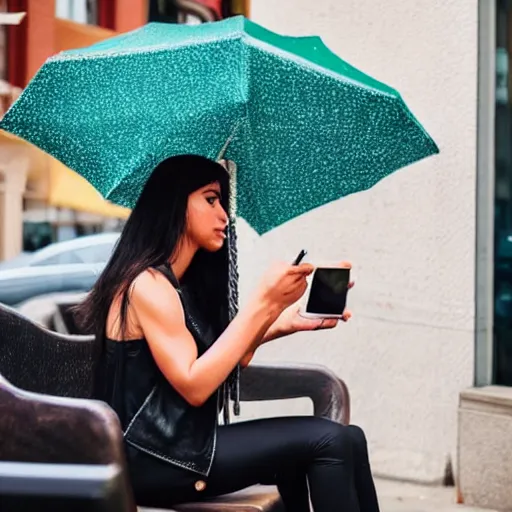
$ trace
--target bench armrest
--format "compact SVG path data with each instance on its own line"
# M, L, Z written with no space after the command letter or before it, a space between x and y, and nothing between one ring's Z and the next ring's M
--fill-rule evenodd
M111 512L127 512L129 508L124 492L122 471L118 465L89 465L34 463L20 462L0 462L0 501L2 505L2 510L8 511L33 510L60 510L64 508L81 510L84 505L87 510L107 510Z
M287 399L305 397L312 399L314 410L314 415L327 418L345 425L350 422L350 396L346 383L325 366L295 363L284 363L279 364L250 364L241 374L241 401L257 401Z
M11 384L0 375L0 462L23 463L31 465L34 472L39 467L53 467L57 476L65 473L70 464L120 469L117 498L121 501L120 510L134 510L133 500L128 482L122 440L122 434L117 417L112 409L102 402L90 400L49 396L20 390ZM31 481L18 478L20 485L30 485ZM6 471L10 469L4 464L2 468ZM16 474L12 471L11 478L15 479Z

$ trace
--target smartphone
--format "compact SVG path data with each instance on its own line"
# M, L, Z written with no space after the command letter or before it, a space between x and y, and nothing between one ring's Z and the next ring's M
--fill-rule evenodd
M300 315L312 318L340 318L346 307L348 287L350 280L350 269L346 268L332 267L334 268L320 267L315 269L305 307L301 308Z

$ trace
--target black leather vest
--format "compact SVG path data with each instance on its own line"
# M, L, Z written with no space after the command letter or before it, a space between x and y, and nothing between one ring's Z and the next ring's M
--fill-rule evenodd
M105 355L102 367L98 397L111 405L118 415L123 429L125 442L139 450L184 469L192 471L203 476L208 476L214 456L216 440L219 400L219 392L214 393L201 407L193 407L174 389L159 370L151 354L145 339L121 342L105 340ZM187 327L193 336L198 348L198 354L202 355L214 341L214 334L211 328L201 317L185 287L181 289L169 266L158 268L169 280L178 291L183 305Z

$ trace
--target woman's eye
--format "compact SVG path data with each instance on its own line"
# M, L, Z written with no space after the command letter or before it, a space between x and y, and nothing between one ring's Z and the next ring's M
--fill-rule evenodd
M207 202L211 205L213 205L217 199L217 197L215 196L211 196L213 197L208 197L206 198Z

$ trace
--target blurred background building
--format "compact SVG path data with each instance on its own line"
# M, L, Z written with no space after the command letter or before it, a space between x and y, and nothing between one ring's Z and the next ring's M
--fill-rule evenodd
M305 246L311 260L352 259L357 284L349 300L355 316L348 326L313 336L308 334L266 346L257 357L274 360L293 359L326 364L347 381L353 395L353 419L367 430L374 469L381 476L433 483L458 483L462 499L487 506L512 502L509 462L512 458L512 82L510 71L512 44L512 2L508 0L414 0L278 0L181 0L0 0L0 11L28 12L20 26L0 26L0 108L5 112L47 57L61 50L87 45L152 21L194 24L242 13L275 31L290 35L320 34L328 46L350 63L398 89L439 145L442 153L394 174L372 189L313 211L260 238L240 221L241 292L244 297L270 258L291 258ZM118 230L128 212L109 204L70 170L22 141L0 132L0 260L78 235ZM311 405L299 401L275 405L269 410L258 404L244 405L244 417L305 412ZM491 498L479 494L478 488L492 488Z
M0 0L0 12L26 12L27 16L19 26L0 26L0 116L6 110L48 57L62 50L86 46L120 33L135 29L150 21L173 22L194 22L211 21L235 14L248 12L248 2L239 0L230 2L217 0L192 1L132 0ZM0 260L12 258L22 251L33 251L53 242L63 241L77 236L120 229L129 211L107 203L81 178L54 159L10 135L0 133Z

